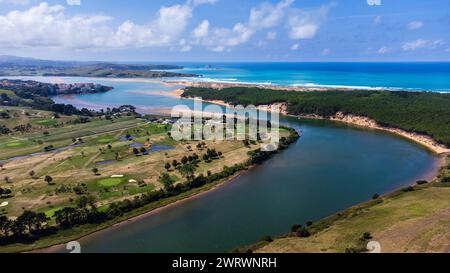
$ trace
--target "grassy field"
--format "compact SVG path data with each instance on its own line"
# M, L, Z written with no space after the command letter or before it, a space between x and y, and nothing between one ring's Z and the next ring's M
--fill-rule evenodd
M262 243L254 246L254 251L266 253L280 252L307 253L365 251L368 241L376 241L380 243L382 252L450 252L450 184L441 182L444 177L450 177L450 163L447 167L443 168L440 179L429 184L414 187L414 191L399 191L370 202L356 206L313 224L309 229L313 236L302 238L292 235L277 239L270 243ZM364 233L370 234L369 238L364 239Z
M168 134L171 126L148 122L135 117L125 116L109 120L93 117L89 123L75 124L71 122L77 117L60 117L56 120L61 121L58 125L35 126L28 132L16 132L0 137L0 158L5 159L0 170L1 187L12 190L13 194L6 199L9 203L6 207L0 209L0 214L12 218L18 217L25 210L43 212L49 217L53 217L55 212L65 207L74 207L78 198L83 195L91 195L95 197L97 207L106 209L111 203L128 199L163 188L160 178L164 173L168 173L174 183L182 183L186 181L180 171L173 168L166 170L165 165L176 160L181 163L183 157L197 154L200 159L196 164L195 175L221 172L225 167L247 162L247 152L259 148L259 144L247 146L241 141L206 141L202 147L197 147L198 141L175 142ZM36 116L38 121L54 120L52 113L21 108L7 108L8 112L18 118L7 122L13 122L17 126L30 121L30 117ZM201 159L208 149L214 149L222 153L220 157L208 162ZM170 150L152 151L153 147L157 150L158 145L168 145ZM136 153L133 145L146 150L149 154ZM55 149L48 151L43 150L50 145ZM289 135L288 131L282 131L280 136ZM54 219L50 218L50 223L54 223ZM18 156L24 157L8 160Z

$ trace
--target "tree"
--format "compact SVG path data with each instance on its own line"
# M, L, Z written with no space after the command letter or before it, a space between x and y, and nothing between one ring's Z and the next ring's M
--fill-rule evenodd
M75 205L76 204L78 208L83 209L88 207L88 206L92 209L96 209L96 204L95 206L96 200L96 199L94 196L90 195L79 196L75 201Z
M181 161L183 165L184 164L187 164L188 160L189 159L185 156L184 156Z
M179 164L177 160L173 160L172 165L175 169L177 168Z
M8 237L12 226L12 221L10 220L5 216L0 216L0 236L1 238L2 233L4 237Z
M194 165L192 164L185 164L179 168L179 170L183 177L185 177L188 181L192 181L194 178L194 174L196 169Z
M52 177L47 175L46 177L45 175L44 181L45 179L45 183L46 181L48 185L51 185L53 181L53 178Z
M15 222L19 222L21 225L25 226L28 231L31 235L34 231L39 231L47 219L44 213L37 213L30 211L26 210L17 218Z
M362 237L363 240L369 240L373 239L372 235L370 234L372 233L366 232L365 232Z
M118 161L120 156L119 152L115 152L115 160Z
M300 229L302 228L302 225L296 224L297 225L293 225L291 228L291 232L295 233Z
M302 227L298 229L297 232L297 236L301 238L305 238L310 237L311 234L310 233L306 228Z
M98 175L99 169L95 167L93 168L92 169L93 174L94 172L94 175Z
M173 186L174 181L173 180L170 176L169 174L165 173L159 178L159 181L167 188L169 188L172 184Z
M165 169L168 171L169 171L171 167L170 163L166 163L165 165Z
M110 151L112 149L112 145L110 144L108 144L107 147Z
M32 169L29 173L30 177L33 178L34 178L35 174L35 173Z
M11 181L10 177L6 176L5 175L4 180L6 183L11 183Z

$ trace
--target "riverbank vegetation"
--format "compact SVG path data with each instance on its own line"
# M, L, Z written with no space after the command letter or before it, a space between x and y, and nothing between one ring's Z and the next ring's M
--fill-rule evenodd
M54 112L44 111L20 107L5 107L1 110L11 117L0 120L5 127L10 128L21 126L27 130L14 130L0 137L1 171L1 200L3 205L0 209L0 252L22 251L52 245L83 236L94 231L211 188L255 164L261 163L275 153L260 151L261 141L175 141L170 136L170 121L150 118L144 119L132 112L123 112L107 117L108 111L80 122L83 117L76 115L59 115L56 119ZM297 131L283 127L280 131L281 140L280 149L284 149L299 138ZM69 234L73 237L65 237L60 234ZM74 230L79 232L76 236Z
M419 92L387 91L367 91L363 90L347 91L303 92L265 89L253 87L239 87L220 89L190 87L185 89L182 97L200 97L205 100L219 100L234 105L240 104L245 105L251 104L256 105L268 105L276 103L286 103L288 113L294 115L317 115L325 117L330 117L340 113L349 114L371 118L383 126L401 129L410 132L427 135L450 148L450 94Z
M337 213L324 219L306 223L294 223L290 229L286 226L287 234L278 238L272 238L248 247L244 247L234 250L239 252L284 253L342 253L367 252L368 242L375 241L381 244L381 252L448 252L450 232L450 156L446 156L446 164L441 170L437 179L431 182L423 181L417 181L417 185L404 188L390 194L383 196L375 194L372 200Z

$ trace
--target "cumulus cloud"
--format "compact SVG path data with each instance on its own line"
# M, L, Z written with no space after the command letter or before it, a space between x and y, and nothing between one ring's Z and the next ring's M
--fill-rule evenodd
M414 21L410 22L407 26L408 29L410 30L414 30L422 28L424 25L425 24L421 21Z
M163 6L154 14L149 14L153 19L146 23L138 23L132 20L128 20L121 22L114 27L115 22L112 17L101 15L76 15L66 12L66 7L61 5L44 3L21 10L15 10L0 16L0 48L7 49L13 49L32 47L85 50L133 48L139 48L157 46L164 46L184 52L190 51L194 46L203 46L214 51L221 52L249 42L256 33L265 31L265 40L273 40L277 38L278 34L273 28L283 25L287 27L289 37L295 40L308 39L315 36L326 16L330 5L310 10L301 10L292 8L293 0L280 0L275 3L267 2L260 4L249 11L248 19L234 24L229 27L213 26L209 20L204 20L189 30L194 11L199 5L214 4L219 0L187 0L182 4L176 4L169 6ZM68 5L77 5L82 0L65 0ZM10 2L20 3L28 0L0 0L1 3Z
M378 51L379 54L385 54L389 52L390 52L390 48L384 46L384 47L379 48Z
M194 29L193 34L195 38L202 38L206 37L209 33L209 28L210 24L208 20L204 20Z
M300 45L298 44L294 44L291 46L291 50L294 51L298 50L300 47Z
M0 47L4 48L11 47L29 47L33 46L48 47L56 47L76 49L97 48L108 48L139 47L169 45L177 41L185 30L192 15L194 5L215 2L211 1L200 0L189 3L161 7L154 20L146 24L137 24L130 20L123 22L115 29L110 26L111 17L100 15L78 16L68 16L65 12L65 8L60 5L51 5L44 2L38 5L22 11L16 10L0 17Z
M432 41L423 39L418 39L418 40L407 42L403 44L402 49L405 51L412 51L420 49L431 49L435 48L444 44L445 43L441 40L436 40Z
M251 9L247 22L236 23L232 28L216 27L212 27L208 24L209 30L209 34L202 37L201 41L196 43L201 44L214 51L222 51L245 43L249 41L256 32L263 30L273 28L282 24L287 24L289 27L289 37L294 40L305 39L309 39L314 37L319 29L321 24L327 15L329 8L334 5L324 5L317 9L305 10L295 9L291 7L295 0L282 0L276 3L265 2ZM277 33L273 31L266 32L266 39L271 40L277 38ZM200 25L196 28L200 30L202 26Z
M284 0L274 5L270 3L264 3L257 7L251 9L248 25L253 29L270 28L276 26L280 21L284 15L285 11L295 0Z
M325 20L329 10L333 5L324 5L317 9L307 10L297 10L293 12L290 17L288 22L289 30L289 37L296 40L305 39L311 39L315 36L324 20Z

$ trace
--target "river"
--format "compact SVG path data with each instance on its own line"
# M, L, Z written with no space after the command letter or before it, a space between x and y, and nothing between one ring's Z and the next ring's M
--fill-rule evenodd
M276 236L288 232L292 225L320 219L348 207L370 199L375 193L383 194L408 185L419 179L427 178L438 169L438 158L421 146L386 132L367 130L328 121L291 118L283 118L282 123L293 127L303 133L302 138L287 150L280 153L262 165L252 169L222 187L190 200L127 224L116 226L81 240L83 252L226 252L236 247L256 242L264 235ZM131 82L83 79L82 82L93 81L114 86L114 91L102 94L83 95L54 98L58 102L71 103L80 107L101 107L122 104L133 104L149 111L178 104L193 105L190 101L162 95L157 92L169 92L171 88L160 84L147 82ZM64 80L69 82L81 80L72 78Z

